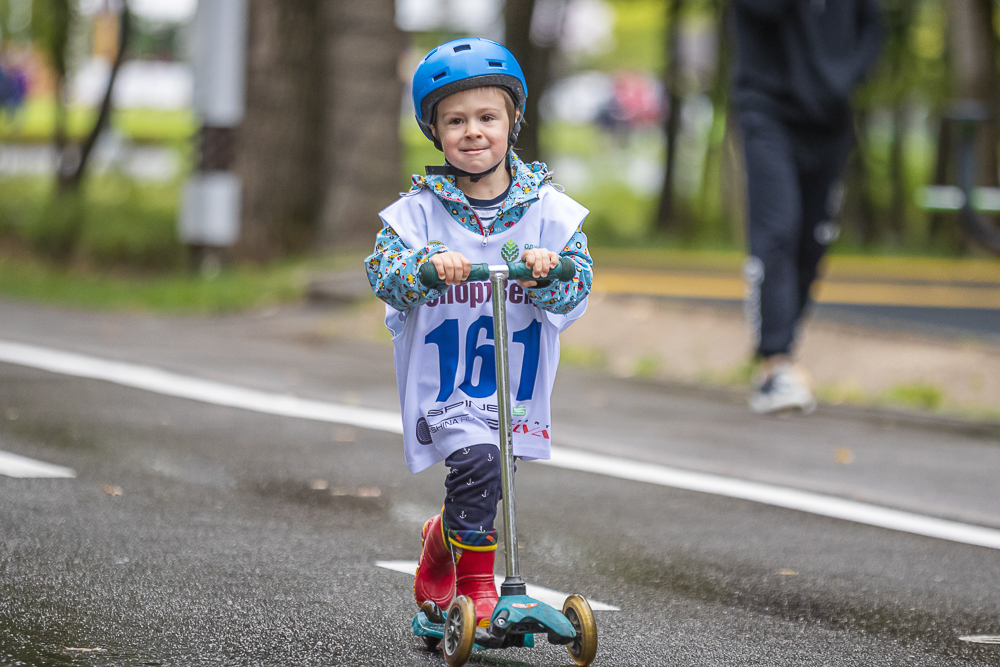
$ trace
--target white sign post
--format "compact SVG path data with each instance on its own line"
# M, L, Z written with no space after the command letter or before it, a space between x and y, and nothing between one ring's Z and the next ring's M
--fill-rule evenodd
M204 268L218 263L222 250L235 244L239 232L241 189L239 178L231 172L233 133L244 117L246 89L247 0L199 0L195 14L193 30L194 109L202 123L199 139L199 165L185 186L178 228L181 240L191 248L193 259Z

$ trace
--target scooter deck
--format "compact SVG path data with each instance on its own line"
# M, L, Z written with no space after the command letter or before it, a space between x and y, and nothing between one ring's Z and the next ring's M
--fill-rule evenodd
M551 639L559 639L572 640L577 634L575 629L562 613L549 605L527 596L515 595L501 596L490 622L502 617L504 621L505 632L499 637L482 628L478 628L474 650L483 650L489 648L502 648L513 646L533 647L535 632L547 633ZM424 612L420 611L415 616L411 625L414 635L442 639L444 634L444 624L431 621Z

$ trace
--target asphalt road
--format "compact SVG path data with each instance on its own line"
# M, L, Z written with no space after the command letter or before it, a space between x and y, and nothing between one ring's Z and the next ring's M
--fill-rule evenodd
M414 612L410 577L375 566L377 560L416 560L421 522L440 508L443 466L412 476L403 465L399 435L214 405L0 362L0 450L74 469L73 479L0 479L0 665L443 665L441 654L427 652L408 630ZM621 607L597 613L600 638L597 665L996 665L1000 646L963 643L961 635L1000 634L1000 551L895 531L762 504L523 462L517 480L522 572L530 582ZM563 368L554 397L554 443L607 455L783 486L1000 529L1000 499L996 492L1000 440L984 435L829 410L807 419L752 418L741 404L646 383L615 380ZM397 409L390 348L351 336L350 315L296 309L212 320L95 315L0 303L0 338L136 363L259 390L386 410ZM568 665L566 650L540 642L538 648L477 653L472 665Z

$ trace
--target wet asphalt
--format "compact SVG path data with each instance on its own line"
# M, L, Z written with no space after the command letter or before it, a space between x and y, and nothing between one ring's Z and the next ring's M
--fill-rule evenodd
M0 363L0 450L72 467L76 479L0 479L0 665L444 665L440 653L427 652L408 630L414 610L410 577L374 566L377 560L416 560L420 525L441 506L443 466L410 476L403 463L398 435L226 408ZM1000 633L1000 552L740 501L522 462L517 481L521 572L534 583L619 606L621 611L596 612L600 639L597 665L994 665L1000 663L1000 647L962 643L959 635ZM800 420L752 418L736 399L562 368L553 400L555 444L789 486L1000 528L996 479L1000 464L1000 439L988 429L964 429L830 409ZM397 408L390 347L350 333L350 313L295 309L216 319L171 319L72 312L0 303L0 338L137 362L259 389L383 409ZM565 649L540 642L537 648L476 653L471 665L570 665Z

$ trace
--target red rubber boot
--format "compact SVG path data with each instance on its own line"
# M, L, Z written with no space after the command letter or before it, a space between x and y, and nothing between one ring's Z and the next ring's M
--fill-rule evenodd
M498 595L495 585L493 567L494 569L495 549L486 551L474 551L462 549L458 557L456 566L457 582L456 595L464 595L468 597L475 603L477 626L485 628L489 623L498 600Z
M444 539L441 514L439 514L426 521L422 530L422 550L414 582L414 595L418 606L429 600L435 602L442 610L446 611L454 595L456 580L456 567L451 551Z

